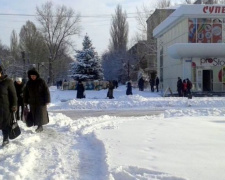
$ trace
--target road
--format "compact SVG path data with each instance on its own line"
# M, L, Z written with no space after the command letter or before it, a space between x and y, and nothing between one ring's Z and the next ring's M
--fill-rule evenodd
M97 117L103 115L115 116L122 117L128 117L135 116L135 117L139 116L143 116L156 115L160 114L164 112L163 110L156 111L150 110L144 109L146 110L140 109L142 110L134 110L128 109L130 110L70 110L54 111L50 111L48 112L57 113L61 113L75 120L76 119L87 117Z

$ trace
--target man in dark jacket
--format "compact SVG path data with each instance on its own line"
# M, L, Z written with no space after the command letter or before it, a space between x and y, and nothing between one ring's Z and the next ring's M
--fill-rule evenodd
M109 81L108 86L107 98L108 97L110 98L108 99L113 99L114 98L113 93L114 86L112 81Z
M159 78L157 76L155 80L156 88L157 92L159 92Z
M181 97L182 97L182 89L183 85L182 81L180 77L178 77L177 86L178 96Z
M128 82L127 85L126 95L132 95L132 86L131 82Z
M32 115L33 116L34 124L38 126L36 130L34 131L39 132L43 131L43 125L48 124L49 122L48 114L47 110L47 106L50 102L50 93L47 85L45 81L41 78L40 77L39 73L37 72L35 68L34 68L28 71L28 81L26 84L24 91L24 103L25 107L28 103L29 104Z
M187 94L191 94L192 83L187 77Z
M143 91L144 89L144 82L143 77L141 77L138 82L139 90L139 91Z
M16 116L17 120L23 120L24 103L23 100L23 91L25 86L23 82L22 83L22 78L20 77L16 77L16 79L14 83L14 87L15 85L18 100L17 103L17 109Z
M83 84L81 80L79 80L76 88L77 90L77 98L80 99L85 98L84 93L85 89Z
M17 97L15 88L12 80L5 75L3 74L3 70L1 66L0 67L0 128L2 131L3 137L3 141L2 146L4 146L8 144L9 142L9 134L10 126L11 122L12 112L15 112L17 109Z
M151 78L149 82L150 83L151 91L152 92L154 92L154 88L155 82L153 78Z

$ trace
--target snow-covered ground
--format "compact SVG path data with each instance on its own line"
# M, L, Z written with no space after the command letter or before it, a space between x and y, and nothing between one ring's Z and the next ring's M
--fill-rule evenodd
M114 99L106 99L107 90L95 91L86 91L86 99L75 99L76 95L76 91L69 90L65 91L58 90L54 87L51 87L51 93L52 101L48 108L49 111L50 123L44 127L43 133L35 133L35 127L29 128L21 121L19 123L22 133L18 138L10 142L8 146L0 149L0 179L21 180L126 180L215 180L220 180L225 179L224 169L225 165L225 97L204 97L191 99L174 97L161 97L160 94L153 93L148 90L141 92L133 88L133 96L125 96L125 86L121 86L114 90ZM78 113L83 113L82 117L78 118ZM101 116L95 112L102 112ZM89 109L88 117L85 116ZM150 116L148 112L152 112Z

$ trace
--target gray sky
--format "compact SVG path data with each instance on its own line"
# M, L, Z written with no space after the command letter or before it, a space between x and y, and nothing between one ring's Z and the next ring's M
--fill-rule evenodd
M60 5L64 4L65 6L73 8L75 11L80 13L82 17L81 20L82 31L80 37L76 36L73 37L75 41L76 45L76 49L81 49L84 35L87 33L92 41L93 46L95 47L97 52L100 54L108 48L110 36L109 32L111 23L111 17L115 12L117 4L121 5L123 10L128 14L129 32L129 41L134 35L137 30L137 23L135 17L136 10L137 6L140 10L143 5L154 8L157 0L51 0L56 5ZM48 0L40 0L36 1L32 0L0 0L0 39L3 44L9 46L10 44L10 38L12 30L16 30L17 34L20 32L21 27L25 24L27 20L33 21L38 28L39 25L33 16L17 16L1 15L4 14L26 14L35 15L36 11L36 6L40 6ZM172 0L173 3L178 3L183 0Z

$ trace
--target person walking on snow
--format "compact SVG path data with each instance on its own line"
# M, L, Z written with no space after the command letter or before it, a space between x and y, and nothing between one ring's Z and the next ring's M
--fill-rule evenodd
M182 81L180 77L178 77L177 86L178 96L181 97L182 97L182 89L183 85Z
M113 99L114 97L113 96L113 92L114 86L112 81L109 81L108 88L107 97L109 97L109 99Z
M139 91L143 91L144 89L144 81L143 77L141 77L138 82Z
M182 90L183 96L186 97L187 93L187 82L184 80L183 79Z
M43 125L47 124L49 123L49 119L47 110L47 106L50 102L50 93L47 85L45 81L41 78L40 77L39 73L37 72L35 68L34 68L28 71L28 81L26 84L24 91L24 104L25 106L29 104L32 115L33 116L34 124L38 126L36 130L34 130L38 133L43 131Z
M192 84L192 83L187 77L187 94L191 94Z
M159 92L159 87L158 89L159 85L159 78L157 76L155 80L156 88L157 92Z
M81 80L79 80L76 88L77 90L77 97L78 99L85 98L84 93L85 90L84 85L83 85Z
M126 95L132 95L132 87L131 82L128 82L127 85Z
M155 83L153 78L151 78L149 82L150 83L151 91L152 92L154 92L154 87Z
M12 80L5 75L3 74L3 70L1 66L0 67L0 129L2 130L3 140L2 146L4 146L8 144L9 142L9 134L10 126L12 115L12 113L17 111L17 99L16 90Z
M16 79L14 83L14 84L16 91L18 100L17 102L17 106L18 104L17 109L16 116L17 120L23 120L24 105L23 98L23 91L25 86L23 82L22 83L22 78L20 77L16 77Z

